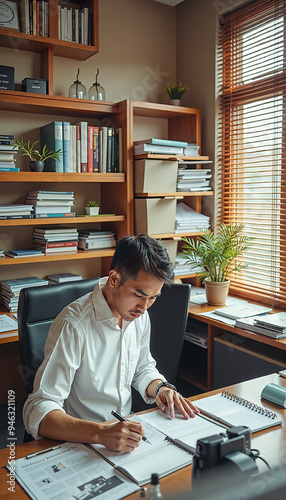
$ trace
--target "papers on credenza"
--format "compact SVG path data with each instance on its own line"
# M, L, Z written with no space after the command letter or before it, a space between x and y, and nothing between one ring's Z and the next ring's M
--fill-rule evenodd
M208 339L207 328L205 324L203 323L195 322L191 320L189 322L188 320L187 330L185 333L185 340L186 340L201 347L206 348L208 347Z

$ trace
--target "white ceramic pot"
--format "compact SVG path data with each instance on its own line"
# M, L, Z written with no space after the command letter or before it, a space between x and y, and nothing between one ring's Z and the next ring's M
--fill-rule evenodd
M171 99L171 104L176 106L180 106L180 99Z
M99 214L99 207L85 207L86 211L87 216L88 215L95 216Z

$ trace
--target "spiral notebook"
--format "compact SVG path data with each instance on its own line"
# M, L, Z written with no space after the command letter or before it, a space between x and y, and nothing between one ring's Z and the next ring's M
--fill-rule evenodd
M225 427L214 423L199 417L191 418L187 420L181 415L177 413L176 418L171 419L168 414L164 414L158 410L150 413L132 416L130 420L142 423L146 435L150 441L151 445L143 441L132 453L123 453L113 452L100 445L91 445L99 454L117 470L130 478L140 486L149 482L152 473L155 472L161 477L169 474L183 467L192 463L193 454L195 451L197 439L225 431Z
M283 423L282 421L276 413L264 407L261 407L247 400L226 391L222 391L224 392L198 400L194 403L202 413L209 416L217 421L229 426L248 426L251 430L251 432L257 432Z

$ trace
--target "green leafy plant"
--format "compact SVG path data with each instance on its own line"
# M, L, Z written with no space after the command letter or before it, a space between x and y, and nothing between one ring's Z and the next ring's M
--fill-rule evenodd
M99 206L98 202L91 200L87 202L86 206L89 207L99 207Z
M48 158L52 158L58 162L60 159L61 149L54 152L48 150L45 144L41 151L35 148L39 141L32 142L28 141L24 144L23 136L20 141L16 139L14 147L18 146L18 151L21 152L22 156L28 156L31 161L44 161L48 159Z
M176 84L177 83L171 84L173 85L167 84L165 88L164 86L164 91L168 93L171 99L180 99L183 94L190 89L188 88L190 87L184 86L183 87L182 83Z
M184 260L196 274L202 282L207 278L211 281L218 282L227 281L231 273L240 271L248 266L248 263L239 262L238 257L242 255L244 251L248 249L253 244L253 238L243 234L244 225L240 224L233 225L231 222L228 228L223 222L220 226L216 235L210 230L203 230L201 236L196 240L185 237L182 238L183 242L181 254ZM200 271L195 270L200 267Z

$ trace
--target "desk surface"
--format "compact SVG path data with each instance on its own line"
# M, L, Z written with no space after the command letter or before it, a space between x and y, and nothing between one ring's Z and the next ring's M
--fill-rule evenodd
M270 408L280 415L283 422L283 426L278 426L256 433L252 437L252 448L257 448L260 452L261 457L268 461L271 467L276 467L286 462L286 409L270 403L261 400L260 397L261 392L265 385L272 382L286 387L286 379L278 376L278 374L273 374L230 386L226 388L231 392L256 404ZM161 479L160 481L162 493L168 495L176 494L190 490L191 486L191 466L189 466ZM57 442L45 439L34 441L16 446L16 459L24 457L28 454L57 444ZM0 499L7 499L8 494L7 489L7 470L5 467L7 463L9 455L9 448L0 450ZM16 498L21 500L30 498L20 486L16 483ZM190 398L193 401L199 398L204 397L220 392L221 390L212 391ZM266 466L258 459L257 464L261 472L267 471ZM128 500L134 500L138 498L138 492L128 496Z

